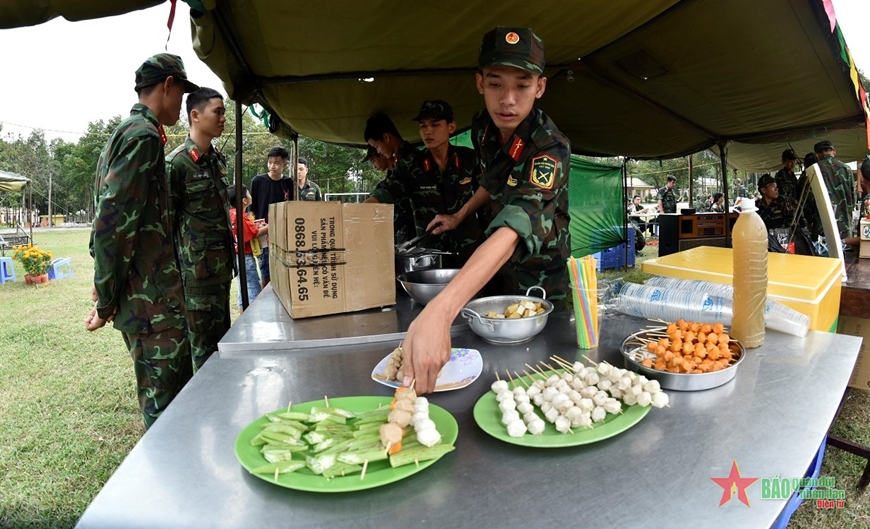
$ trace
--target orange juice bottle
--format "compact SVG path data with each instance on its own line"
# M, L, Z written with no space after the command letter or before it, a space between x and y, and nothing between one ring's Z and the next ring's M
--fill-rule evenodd
M763 343L765 335L764 313L767 299L767 270L768 234L765 224L756 212L755 201L749 198L743 198L740 203L741 212L734 226L732 235L733 259L733 314L730 334L748 348L760 347Z

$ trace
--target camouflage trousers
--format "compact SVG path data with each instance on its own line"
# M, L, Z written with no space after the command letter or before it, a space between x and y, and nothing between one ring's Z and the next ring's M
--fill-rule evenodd
M171 328L162 331L150 333L121 333L132 357L137 381L137 390L140 407L146 430L150 427L193 375L186 328Z
M567 309L566 299L569 294L569 278L566 265L551 269L533 270L517 269L509 265L504 267L501 272L504 285L504 294L512 294L525 295L529 287L538 286L543 287L546 293L546 299L552 302L556 311ZM528 294L537 297L543 297L543 293L537 288Z
M202 287L185 287L186 315L191 356L193 364L193 373L197 372L208 359L218 349L217 344L231 326L230 313L230 281L221 284Z

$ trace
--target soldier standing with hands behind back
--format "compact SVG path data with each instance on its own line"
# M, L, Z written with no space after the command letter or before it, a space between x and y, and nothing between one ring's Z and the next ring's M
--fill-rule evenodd
M475 252L447 287L427 305L411 325L403 343L406 369L403 384L407 387L414 378L419 394L433 391L438 373L450 357L450 324L462 308L501 268L505 279L504 294L524 294L528 287L542 285L555 305L563 305L568 289L567 259L570 255L570 235L568 231L568 184L570 146L568 140L542 111L534 108L534 102L544 94L546 83L543 41L529 28L498 27L482 37L475 85L484 98L486 110L478 113L472 121L471 135L483 169L481 186L475 194L489 194L494 217L487 229L488 238ZM430 226L438 233L442 228L437 219Z
M194 374L217 349L217 343L231 327L229 303L230 287L235 269L233 236L229 216L228 188L230 184L227 174L225 158L211 143L223 133L225 121L225 107L222 94L210 88L201 88L187 96L186 107L191 132L184 142L169 154L166 160L178 221L178 251L183 279L189 337Z
M138 397L145 427L149 428L193 375L185 321L182 281L175 252L174 234L176 229L164 159L166 137L163 127L175 124L178 120L183 94L199 88L188 80L180 57L163 53L149 58L137 69L135 87L139 100L109 138L98 160L95 187L95 218L91 235L90 252L94 260L94 307L84 322L87 330L94 331L114 319L114 326L121 332L132 357L138 386Z

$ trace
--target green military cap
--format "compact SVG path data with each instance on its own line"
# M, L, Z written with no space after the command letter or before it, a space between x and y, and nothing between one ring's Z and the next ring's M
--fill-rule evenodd
M365 163L372 159L373 157L378 156L379 156L379 154L376 148L372 146L368 146L367 151L364 157L361 161L361 163Z
M834 148L833 144L829 140L824 140L819 142L814 145L814 152L823 152L827 150L833 150Z
M768 173L766 173L760 177L758 183L758 188L759 190L763 188L772 183L775 183L775 178Z
M482 39L478 59L478 65L481 70L488 67L497 66L510 66L536 74L541 75L545 66L544 47L543 41L529 28L512 27L496 27L495 29L485 34Z
M176 55L166 53L162 53L153 56L146 60L136 71L136 82L135 86L136 90L159 83L171 76L176 80L184 83L186 93L190 93L199 89L199 86L189 81L186 74L182 58Z
M415 121L419 121L425 118L438 120L443 119L449 122L455 122L453 109L446 101L440 100L427 100L422 105L416 117L411 119Z

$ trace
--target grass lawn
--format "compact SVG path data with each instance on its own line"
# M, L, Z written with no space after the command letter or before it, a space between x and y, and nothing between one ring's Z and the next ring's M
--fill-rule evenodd
M72 528L82 513L144 432L136 400L132 365L120 334L110 327L89 334L81 323L91 307L92 262L87 249L89 230L35 231L36 245L53 252L55 257L71 257L74 277L50 282L47 286L26 286L23 280L23 269L16 262L17 282L0 285L1 322L0 327L0 528ZM854 488L866 461L838 450L827 449L821 475L836 478L836 487L846 489L846 509L822 510L806 501L793 518L790 527L805 529L813 528L870 527L870 500ZM855 441L870 445L870 393L854 390L834 426L834 432ZM641 281L646 277L637 269L628 272L610 271L602 275L613 278L625 275L628 280ZM657 246L646 246L639 260L657 256ZM231 300L235 300L237 287L234 281Z

